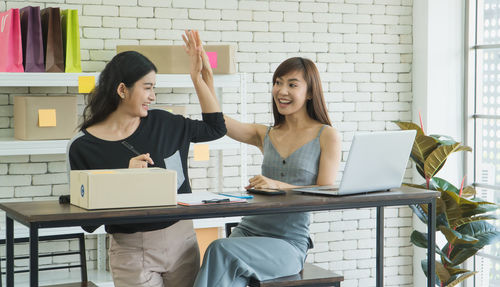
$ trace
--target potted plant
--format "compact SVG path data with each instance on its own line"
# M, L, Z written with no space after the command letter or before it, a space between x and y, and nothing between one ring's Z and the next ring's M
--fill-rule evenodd
M405 184L413 187L439 191L442 192L436 203L436 230L443 234L447 242L441 249L436 244L436 254L441 258L435 262L436 270L436 284L440 286L455 286L478 272L464 269L460 267L462 263L475 254L486 245L492 244L500 240L500 231L487 221L497 218L490 213L498 208L497 204L485 201L476 197L476 190L471 186L463 186L464 180L459 188L444 179L435 176L446 162L447 158L453 153L464 151L471 152L471 148L455 141L451 137L440 135L425 135L422 127L410 122L395 122L403 130L415 129L417 133L410 157L415 164L418 172L426 181L422 184ZM414 230L411 235L411 242L418 247L427 248L427 234ZM423 223L428 224L427 205L413 205L409 206ZM422 269L427 277L427 259L422 261Z

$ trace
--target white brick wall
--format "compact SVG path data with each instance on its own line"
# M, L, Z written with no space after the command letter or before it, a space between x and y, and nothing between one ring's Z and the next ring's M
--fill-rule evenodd
M82 64L84 71L99 71L115 53L115 46L119 44L179 44L183 29L199 29L204 40L213 43L230 43L237 47L236 61L239 72L248 73L248 121L271 124L270 84L272 73L278 64L286 58L298 55L307 56L316 62L321 74L327 105L334 125L343 135L344 160L354 131L394 129L393 120L410 120L413 94L411 88L412 34L412 0L339 0L283 1L213 0L98 0L92 1L70 0L40 0L33 5L71 7L79 9L81 32ZM374 286L374 269L375 214L373 208L315 213L311 227L316 247L311 250L307 260L342 273L346 279L342 286ZM41 198L55 198L68 192L64 155L0 156L0 200L35 200ZM405 207L386 209L386 286L412 286L412 249L408 239L411 232L411 211ZM0 90L0 137L12 135L12 94L62 94L76 92L63 88L21 88L13 87ZM210 162L189 162L193 189L200 190L216 186L216 153L212 153ZM186 105L189 113L200 113L193 90L165 89L158 92L158 103ZM227 189L237 189L239 185L239 157L236 151L224 151L223 184ZM227 114L236 114L240 108L238 91L228 89L223 105ZM259 173L262 156L257 149L249 148L248 165L249 176ZM0 11L14 7L24 7L27 3L16 1L0 1ZM90 266L95 266L95 251L90 248L88 254ZM63 242L53 248L69 249ZM96 246L92 237L88 242L89 246ZM64 262L75 260L69 256Z

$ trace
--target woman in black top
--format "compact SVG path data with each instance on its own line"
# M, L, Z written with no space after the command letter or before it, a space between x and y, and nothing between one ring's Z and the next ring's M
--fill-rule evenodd
M201 75L202 57L207 57L201 47L197 32L185 31L186 50L191 60L191 76L201 105L203 121L193 120L161 110L150 110L149 106L155 99L156 66L140 53L129 51L118 54L108 63L100 75L98 85L90 95L89 102L84 111L84 120L80 131L70 142L68 148L68 157L69 165L72 170L88 169L143 168L153 166L176 170L178 179L178 193L191 193L187 169L187 159L190 142L198 142L214 140L223 136L226 132L224 121L218 102L211 93ZM199 268L199 252L195 235L191 221L138 224L107 225L106 230L110 235L110 264L115 286L192 286L194 279Z

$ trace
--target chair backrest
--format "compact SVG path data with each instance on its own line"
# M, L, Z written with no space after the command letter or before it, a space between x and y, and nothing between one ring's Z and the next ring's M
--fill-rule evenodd
M239 224L236 222L228 222L230 223L226 223L225 226L226 237L229 237L231 233L233 228L237 226Z

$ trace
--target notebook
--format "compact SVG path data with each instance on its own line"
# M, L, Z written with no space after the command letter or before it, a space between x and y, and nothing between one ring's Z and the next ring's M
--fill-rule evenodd
M295 188L291 190L312 194L337 195L344 195L378 191L387 190L393 188L400 187L402 182L416 133L415 129L404 131L390 131L366 133L356 133L354 136L342 178L339 186L326 186Z

